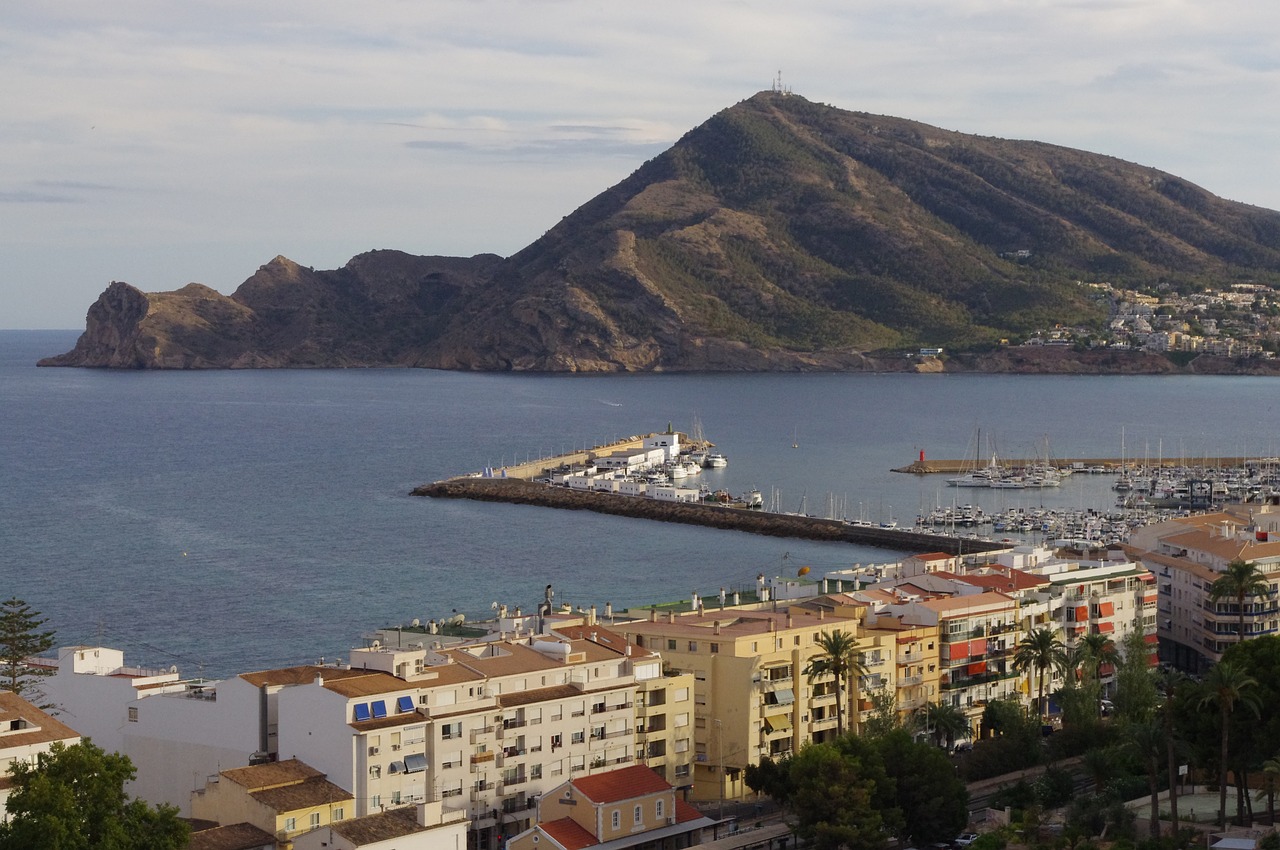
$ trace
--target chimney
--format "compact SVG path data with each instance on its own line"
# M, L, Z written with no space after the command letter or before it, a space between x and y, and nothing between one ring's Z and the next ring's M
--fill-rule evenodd
M657 612L656 607L651 607L650 611L649 622L657 622Z
M667 620L668 624L674 624L675 620L675 615L674 611L667 611Z
M597 611L596 606L597 605L593 604L590 606L590 610L588 622L589 625L594 626L597 624Z
M628 642L625 648L625 655L629 658L632 654L632 645Z
M593 630L590 634L590 638L589 639L593 642L598 642L598 636L597 632Z
M322 687L324 686L324 681L323 674L318 672L313 683L317 686Z
M771 617L768 622L769 622L769 633L776 633L776 623L775 619Z
M740 605L740 596L739 592L735 591L732 596L732 604L736 607Z
M825 619L825 609L821 608L818 611L818 617L820 621Z
M715 620L713 623L713 635L720 635L720 628L721 624L719 620Z
M788 629L793 628L793 616L789 610L786 615L786 624Z

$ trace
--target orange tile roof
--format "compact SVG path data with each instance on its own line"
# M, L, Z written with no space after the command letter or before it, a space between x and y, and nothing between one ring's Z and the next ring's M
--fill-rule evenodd
M0 737L0 751L8 749L62 741L70 745L76 743L80 737L78 732L15 694L7 691L0 691L0 719L7 721L25 720L32 728L28 731L17 732Z
M670 791L672 786L650 768L644 765L635 765L572 780L573 785L588 799L597 803L617 802L664 791Z
M538 825L542 831L550 838L567 850L581 850L599 843L597 838L571 818L566 817L551 822Z
M691 805L683 800L677 799L675 804L676 808L677 822L683 823L703 818L703 814Z
M319 777L325 777L324 773L297 759L287 760L224 770L219 775L251 791L255 791L292 784Z

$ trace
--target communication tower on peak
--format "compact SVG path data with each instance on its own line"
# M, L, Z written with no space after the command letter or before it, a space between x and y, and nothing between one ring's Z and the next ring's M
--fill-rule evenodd
M783 85L782 78L782 71L778 70L776 78L773 80L771 92L785 96L793 94L790 88Z

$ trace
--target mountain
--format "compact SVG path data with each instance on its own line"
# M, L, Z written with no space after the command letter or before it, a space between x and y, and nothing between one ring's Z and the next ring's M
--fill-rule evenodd
M455 369L564 371L755 370L903 368L888 352L925 346L974 351L1053 324L1101 326L1107 309L1082 282L1105 281L1124 288L1164 285L1185 291L1237 281L1280 282L1280 213L1223 200L1175 176L1110 157L1041 143L977 137L901 119L842 110L791 95L765 91L710 118L622 182L593 198L513 257L417 257L389 250L356 256L342 270L314 271L277 256L228 297L194 283L174 292L145 294L123 283L112 283L90 310L86 331L72 351L41 364L152 368L405 365Z

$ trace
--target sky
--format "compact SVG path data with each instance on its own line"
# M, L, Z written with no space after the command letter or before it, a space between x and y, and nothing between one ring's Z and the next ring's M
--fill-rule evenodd
M1280 210L1280 5L1249 0L808 0L610 3L581 0L224 0L217 2L62 0L8 5L0 40L0 328L83 328L86 310L111 281L123 280L146 291L173 290L195 280L228 294L277 254L319 269L339 268L358 253L381 248L454 256L514 253L715 113L770 87L778 73L794 94L845 109L895 116L980 135L1044 141L1115 156L1173 173L1226 198Z

